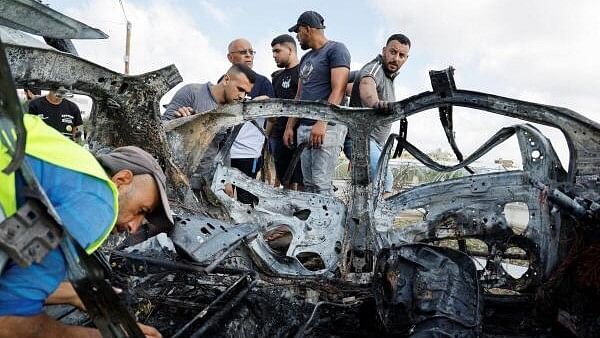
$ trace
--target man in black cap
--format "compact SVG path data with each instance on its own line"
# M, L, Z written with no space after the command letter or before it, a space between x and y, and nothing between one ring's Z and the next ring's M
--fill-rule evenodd
M296 23L288 31L297 33L297 38L302 49L312 49L300 60L299 82L296 100L326 101L332 104L340 104L343 100L350 67L350 54L344 44L326 39L324 32L324 19L318 12L308 11L301 14ZM302 152L301 159L305 191L327 194L331 193L331 184L336 162L347 130L343 125L303 118L299 120L297 143L307 143L307 148ZM298 122L298 118L289 118L284 135L284 145L289 146L294 144L294 129Z

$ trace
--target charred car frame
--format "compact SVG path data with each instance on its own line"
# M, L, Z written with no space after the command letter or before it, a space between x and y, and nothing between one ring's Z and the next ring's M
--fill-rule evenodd
M92 152L125 145L137 145L156 156L168 175L177 224L170 230L159 224L149 226L144 238L126 239L134 247L110 249L113 283L129 287L123 299L137 318L175 336L347 336L396 335L422 337L437 336L591 336L599 327L600 312L592 306L598 299L600 276L598 241L598 169L600 165L600 125L568 109L456 88L452 68L429 72L433 89L391 104L390 113L378 114L374 109L350 108L315 102L276 100L235 103L206 113L161 123L159 99L182 80L174 65L135 77L119 74L80 58L68 40L51 41L58 50L34 41L17 31L2 27L2 39L14 81L18 87L33 84L42 88L58 85L93 98L92 127L86 140ZM353 145L350 198L347 203L335 197L273 188L224 164L239 124L256 118L279 116L308 117L343 124L352 130ZM429 168L439 171L456 171L464 168L513 135L517 138L522 159L522 170L471 175L416 187L383 199L382 180L391 156L406 151ZM368 135L376 125L400 120L436 107L458 162L450 167L439 164L398 134L389 136L375 174L368 171ZM503 128L464 160L453 139L452 107L463 107L520 119L525 123ZM213 177L196 178L193 173L216 132L233 129L213 163ZM563 168L548 138L529 122L554 127L563 133L569 149L569 168ZM517 229L506 219L505 205L517 202L527 206L528 220L525 228ZM244 205L224 194L224 185L231 183L259 197L256 205ZM424 210L423 219L405 227L393 227L394 219L405 210ZM291 237L288 245L276 251L267 240L268 234L283 226ZM506 271L511 259L527 262L525 271L517 278ZM484 244L476 250L466 244L473 238ZM440 245L455 240L456 249Z

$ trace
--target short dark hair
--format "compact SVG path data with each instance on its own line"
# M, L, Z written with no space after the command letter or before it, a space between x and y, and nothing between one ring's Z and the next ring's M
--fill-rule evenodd
M257 76L257 74L249 67L246 64L242 63L238 63L232 65L227 72L227 73L232 74L236 74L243 73L248 79L250 83L254 84L256 80Z
M37 87L29 85L27 85L23 88L25 92L26 91L29 90L32 94L37 95L41 95L41 89Z
M399 34L394 34L389 37L386 43L386 45L390 43L390 42L394 40L397 41L402 44L406 45L410 48L411 47L411 43L409 38L403 34L401 34L397 33Z
M298 50L297 49L296 43L294 38L288 34L283 34L274 38L271 43L271 47L273 47L277 44L280 44L287 43L292 45L294 50Z

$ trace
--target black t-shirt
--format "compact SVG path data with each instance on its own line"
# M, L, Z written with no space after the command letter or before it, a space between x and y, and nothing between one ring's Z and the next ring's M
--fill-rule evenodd
M83 124L81 113L77 105L69 100L63 99L60 104L56 105L50 103L44 95L29 102L28 112L33 115L37 115L43 119L45 123L62 133L62 134L71 138L73 129Z
M298 86L299 72L299 65L288 69L285 69L272 73L272 81L275 98L291 99L295 99ZM278 117L277 122L273 127L271 131L271 137L276 138L282 138L287 122L288 117Z

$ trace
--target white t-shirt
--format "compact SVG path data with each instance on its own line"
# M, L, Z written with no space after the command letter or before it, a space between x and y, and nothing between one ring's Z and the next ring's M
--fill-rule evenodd
M263 134L252 122L249 121L244 123L230 150L230 158L234 159L241 158L257 158L261 156L265 138ZM259 117L256 121L259 126L263 126L265 119Z
M234 142L230 151L230 158L259 158L261 155L265 139L263 134L255 125L250 122L245 122ZM271 97L273 97L273 90L270 81L264 76L258 74L252 90L249 94L248 98L251 98L264 95ZM255 120L261 128L264 127L265 118L259 118Z

